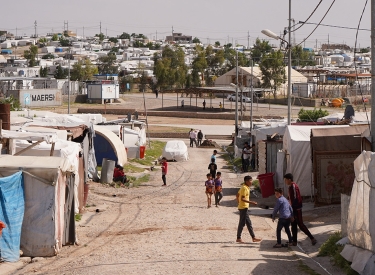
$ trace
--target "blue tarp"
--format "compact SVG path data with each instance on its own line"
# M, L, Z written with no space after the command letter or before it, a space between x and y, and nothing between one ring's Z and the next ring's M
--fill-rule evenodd
M22 172L21 171L7 177L0 178L0 220L4 222L6 225L2 232L2 237L0 237L0 258L8 262L15 262L19 260L20 252L19 254L20 247L21 231L24 214L25 199L24 198L24 186Z

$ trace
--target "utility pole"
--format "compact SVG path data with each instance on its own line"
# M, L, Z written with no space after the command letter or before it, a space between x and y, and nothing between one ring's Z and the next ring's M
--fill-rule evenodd
M247 48L249 51L250 47L250 39L249 30L248 32L248 38L247 36L248 40L248 44Z
M83 40L84 38L85 34L84 36L85 28L83 25Z
M37 22L35 19L34 26L34 36L36 39L37 35Z
M370 127L371 139L372 150L374 153L375 147L375 96L375 85L371 85L371 96L373 100L371 100L371 123ZM374 48L375 40L375 0L371 0L371 46L372 44L371 50L371 54L373 58L375 55L375 46ZM371 83L375 84L375 62L371 62Z
M236 84L235 88L236 93L235 100L236 100L235 105L236 110L235 111L235 137L237 137L238 133L238 52L236 49ZM235 143L234 146L236 145ZM236 142L236 139L235 140Z
M68 59L69 57L68 62L68 114L70 114L70 54L71 50L69 46L68 51Z
M102 33L101 28L101 20L100 23L100 33L98 34L101 34Z
M291 125L291 81L291 37L291 0L289 0L289 15L288 34L288 88L287 95L288 107L288 111L287 124L290 125Z
M157 40L157 29L156 31L156 42Z

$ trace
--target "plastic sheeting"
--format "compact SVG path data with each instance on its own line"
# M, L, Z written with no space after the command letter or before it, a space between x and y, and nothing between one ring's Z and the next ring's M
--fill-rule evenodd
M168 160L182 161L186 161L189 159L188 150L188 149L184 141L180 140L169 140L163 150L162 155L164 157Z
M24 214L25 203L24 194L24 186L23 182L22 171L16 173L7 177L0 178L0 220L6 224L6 228L3 230L2 237L0 237L0 256L4 261L15 262L19 260L20 255L19 250L20 250L21 232L22 225Z

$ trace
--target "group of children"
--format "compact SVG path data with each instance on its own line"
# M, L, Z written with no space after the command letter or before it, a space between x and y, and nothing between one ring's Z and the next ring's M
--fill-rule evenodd
M216 172L217 170L216 158L217 150L214 150L212 155L210 165L209 163L208 168L211 172L206 175L208 181L205 181L205 185L206 189L205 191L207 198L207 204L208 204L207 208L210 208L212 203L211 202L211 198L214 193L215 201L215 206L218 207L223 196L222 189L222 185L221 172Z

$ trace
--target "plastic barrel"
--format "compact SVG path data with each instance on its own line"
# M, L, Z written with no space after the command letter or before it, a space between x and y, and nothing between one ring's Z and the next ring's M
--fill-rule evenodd
M0 118L2 121L2 129L6 130L10 130L10 104L0 104Z
M262 197L265 198L270 197L268 196L274 195L274 180L273 182L274 173L267 173L265 174L261 174L257 176L258 180L259 180L259 184L261 191Z
M115 161L104 158L103 157L102 166L101 174L100 183L112 183L113 181L113 176L115 164Z
M145 151L146 147L144 146L140 146L140 158L143 159L145 154Z

